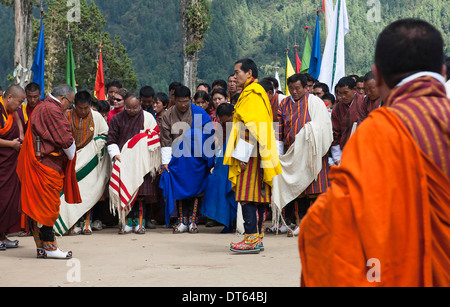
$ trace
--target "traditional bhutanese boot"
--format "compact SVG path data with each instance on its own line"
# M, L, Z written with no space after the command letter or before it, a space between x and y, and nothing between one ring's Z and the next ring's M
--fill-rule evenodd
M264 251L264 247L263 242L264 232L263 232L259 234L259 242L257 243L259 247L260 251Z
M230 246L230 250L234 252L241 253L258 253L261 251L259 245L260 241L259 234L257 233L255 234L245 234L244 239L244 240L238 243L231 243Z
M189 232L192 233L198 233L198 221L197 217L198 203L198 198L195 198L193 212L192 216L189 219Z
M61 250L58 246L56 239L55 241L49 242L43 241L43 247L44 253L43 258L58 259L68 259L72 258L72 253L71 251L65 252Z
M37 251L37 258L43 258L44 256L44 252L43 243L41 239L40 238L40 233L39 229L37 225L37 222L33 221L32 221L30 227L31 225L31 233L34 239L36 245Z
M131 233L133 230L133 219L131 218L127 218L127 222L124 228L124 233Z
M85 221L84 219L82 233L84 235L90 235L92 234L91 221L91 210L89 210L86 214Z
M178 223L173 229L173 233L182 233L187 231L188 229L187 222L187 218L185 217L179 217L178 219Z
M189 232L192 233L198 233L197 218L195 217L190 217L189 220Z
M140 200L139 203L139 217L134 220L134 232L137 234L145 234L146 231L145 226L145 222L143 208L143 200Z

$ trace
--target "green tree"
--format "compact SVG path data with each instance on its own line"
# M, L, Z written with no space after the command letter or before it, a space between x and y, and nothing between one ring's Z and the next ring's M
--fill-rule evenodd
M118 35L112 38L110 34L103 30L106 22L95 3L89 3L85 0L80 0L80 22L68 24L67 14L70 8L66 6L66 1L62 0L47 1L48 12L44 14L45 22L46 48L46 93L58 84L65 82L65 71L68 34L71 38L76 66L75 73L78 89L93 89L95 85L98 51L101 43L102 47L105 80L119 79L129 90L137 90L137 78L125 48L122 44ZM37 43L37 35L39 31L35 31L35 43ZM40 27L37 20L35 27Z

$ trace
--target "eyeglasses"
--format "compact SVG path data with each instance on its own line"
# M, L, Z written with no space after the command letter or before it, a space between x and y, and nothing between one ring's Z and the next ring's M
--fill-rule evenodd
M141 107L140 106L136 108L131 108L125 107L124 109L127 111L133 112L137 112L140 111Z
M123 101L123 99L115 98L114 97L114 101L121 102L119 101Z
M74 102L75 101L71 101L65 96L62 97L64 98L69 102L70 106L72 106Z

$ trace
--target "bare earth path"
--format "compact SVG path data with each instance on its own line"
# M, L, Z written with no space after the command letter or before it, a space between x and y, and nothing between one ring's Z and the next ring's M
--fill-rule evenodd
M159 226L155 229L149 230L143 235L132 234L118 235L116 228L107 228L92 235L65 236L57 240L64 250L73 250L73 259L69 261L61 260L35 259L35 246L32 237L10 237L20 241L20 248L0 251L0 287L6 286L15 287L19 286L32 287L38 286L63 287L93 287L97 286L108 287L124 286L171 287L298 287L301 268L296 238L289 238L284 234L276 235L266 234L264 241L265 251L255 255L242 255L229 252L229 243L242 240L242 236L234 234L220 234L221 227L206 228L200 224L198 234L172 234L172 230Z

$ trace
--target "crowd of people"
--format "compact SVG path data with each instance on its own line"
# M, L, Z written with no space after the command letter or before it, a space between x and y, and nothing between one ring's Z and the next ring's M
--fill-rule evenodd
M289 236L299 236L304 272L304 282L311 284L329 281L313 272L315 263L319 267L327 248L333 248L323 237L327 230L320 229L320 223L332 227L331 213L326 216L324 204L331 202L337 206L352 200L361 186L370 185L372 171L364 171L361 164L377 165L379 157L388 154L410 155L404 147L392 153L377 142L377 135L385 135L383 126L371 131L371 125L379 125L381 111L369 116L374 111L394 104L395 97L406 98L408 93L390 91L408 82L430 82L423 91L435 86L439 97L445 82L439 71L425 73L409 81L406 67L403 78L388 79L385 56L380 50L377 64L363 76L351 75L341 78L333 90L308 74L294 74L287 79L288 93L282 93L278 80L272 77L259 78L257 64L250 59L239 60L226 80L199 84L194 93L179 82L170 83L167 93L157 92L150 86L143 86L138 93L130 92L116 79L106 85L107 100L96 100L89 90L74 91L70 86L63 84L53 89L44 100L40 99L42 89L35 83L28 84L25 89L15 85L8 87L0 101L0 249L18 247L19 241L7 239L7 234L21 231L22 236L33 235L37 248L37 258L70 258L73 253L63 251L58 245L55 234L89 234L106 226L118 227L118 234L131 233L142 234L160 224L173 228L173 233L197 233L199 223L223 227L222 232L235 232L242 222L244 240L230 244L230 250L239 253L259 253L264 250L263 239L265 233L285 233ZM425 113L425 106L419 106L414 114L399 105L391 111L404 121L425 153L436 160L444 173L448 171L448 146L435 150L423 144L420 134L408 120ZM377 191L362 196L359 204L376 203L381 197ZM441 115L449 116L449 101L442 96ZM268 216L272 217L272 225L264 230L264 224ZM312 208L316 209L300 227L301 222ZM352 173L352 167L358 167L357 175ZM442 150L447 151L447 156L442 158ZM416 86L409 84L405 92ZM430 130L439 139L440 133ZM312 235L307 228L316 230ZM402 27L414 27L407 23Z

